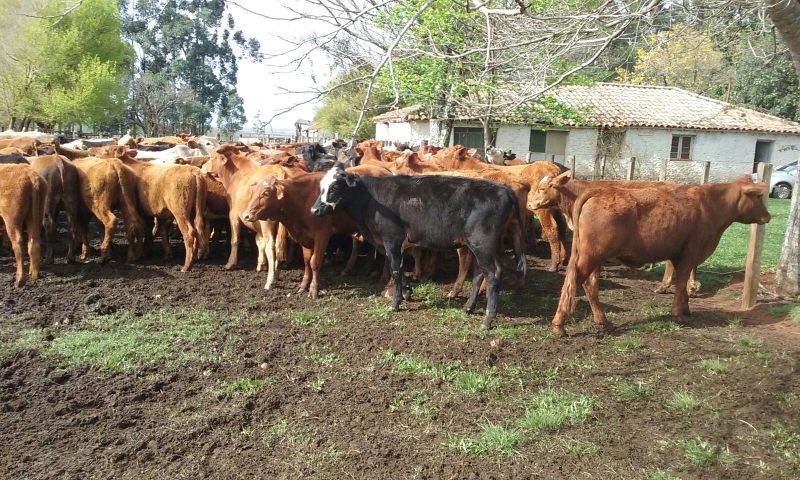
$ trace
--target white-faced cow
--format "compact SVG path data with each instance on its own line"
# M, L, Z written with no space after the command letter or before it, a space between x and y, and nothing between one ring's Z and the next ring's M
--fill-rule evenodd
M473 178L417 175L408 177L403 175L379 177L361 176L346 172L341 165L335 165L321 180L319 197L311 208L312 213L321 216L330 214L339 209L344 210L357 224L364 237L387 255L392 276L395 282L392 309L398 310L403 293L402 252L404 245L414 245L426 248L442 249L468 246L477 260L471 295L463 307L469 313L474 308L479 288L485 277L487 286L487 309L480 329L489 329L495 316L501 267L497 257L500 231L513 211L521 225L519 206L516 197L509 187L486 180ZM523 248L516 260L516 273L522 277L525 273L524 238L519 238Z

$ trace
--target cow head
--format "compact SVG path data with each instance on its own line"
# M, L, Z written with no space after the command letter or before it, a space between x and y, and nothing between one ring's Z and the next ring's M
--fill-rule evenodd
M348 204L352 195L351 189L357 185L358 175L347 173L342 164L337 164L325 174L320 183L320 194L313 206L312 205L311 211L314 215L323 216L331 214L337 209Z
M302 154L304 162L305 162L310 172L319 171L324 171L330 168L335 161L335 157L327 152L323 146L318 143L312 143L297 148L297 154Z
M765 182L753 183L752 179L750 175L746 175L731 184L734 189L739 189L739 198L736 206L737 214L735 221L746 224L756 223L761 225L769 222L771 217L762 198L764 194L768 191L768 186Z
M568 171L557 176L553 177L548 175L542 178L537 187L536 191L528 197L527 209L533 210L542 208L555 207L558 203L559 197L562 193L561 188L572 178L572 170Z
M242 212L242 217L245 221L252 222L259 220L266 220L268 217L268 208L277 201L281 200L284 195L284 187L280 180L273 176L269 176L263 180L251 183L248 188L251 190L251 198L247 208Z

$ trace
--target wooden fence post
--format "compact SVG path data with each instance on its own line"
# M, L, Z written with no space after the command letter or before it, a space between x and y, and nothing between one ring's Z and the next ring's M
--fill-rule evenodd
M531 161L532 152L530 151L528 151L526 155L526 163L530 163Z
M746 309L750 309L755 306L758 292L761 261L765 231L765 225L752 224L745 269L744 288L742 298L742 308ZM761 162L758 166L758 182L766 182L769 186L772 170L772 164ZM765 205L767 205L769 196L769 188L763 194L762 199Z
M668 162L669 160L665 158L666 159L662 159L661 167L659 177L659 181L666 181L667 175L667 170Z
M601 158L600 171L600 179L604 179L605 177L606 160L606 156L604 154Z
M629 160L629 163L627 175L627 180L631 181L634 177L635 170L636 158L632 156Z
M598 179L600 169L599 164L601 156L600 155L596 155L595 157L594 166L591 179L594 180Z
M700 185L708 183L710 171L711 162L709 161L704 161L703 164L700 181Z
M572 177L575 178L575 173L576 159L575 155L570 155L568 158L568 166L571 171L572 169Z

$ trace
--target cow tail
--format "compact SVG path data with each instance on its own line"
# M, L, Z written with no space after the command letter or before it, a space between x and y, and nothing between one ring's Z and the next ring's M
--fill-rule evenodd
M33 172L31 176L33 190L31 196L32 210L31 214L32 224L41 228L43 220L45 204L49 186L47 181L37 173Z
M577 264L579 260L580 217L583 206L588 199L592 197L592 193L590 192L578 198L573 207L573 235L570 260L565 275L565 282L562 289L561 298L559 304L559 309L564 309L566 313L570 313L574 311L576 305L577 283Z
M276 258L278 262L282 262L286 261L288 257L287 252L287 242L288 232L286 228L282 222L279 222L277 231L276 246Z
M527 261L525 253L526 251L525 230L519 203L516 196L512 190L509 187L506 191L508 196L511 201L515 211L515 215L519 226L517 233L519 237L519 243L521 247L521 251L517 253L516 263L517 261L516 269L516 273L519 278L525 278L527 266Z
M138 213L135 187L137 180L136 176L131 169L126 167L121 161L112 161L110 163L115 170L121 189L121 209L125 218L126 227L128 238L134 238L142 245L144 234L144 225Z
M209 247L208 239L205 235L205 221L206 205L208 188L206 180L201 172L197 168L193 168L192 172L196 183L195 194L194 217L193 222L196 233L196 247L199 258L204 258L208 255Z

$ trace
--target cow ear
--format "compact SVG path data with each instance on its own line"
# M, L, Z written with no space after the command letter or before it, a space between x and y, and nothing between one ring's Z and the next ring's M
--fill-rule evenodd
M554 183L558 186L562 186L564 185L571 179L572 175L572 170L569 170L559 175L553 179Z
M768 189L768 185L764 182L758 183L752 183L747 185L743 185L742 190L745 195L753 195L760 196L764 194Z
M283 198L284 194L284 187L282 183L277 182L275 183L276 199L278 199L279 200Z
M348 187L352 187L351 188L356 186L357 177L355 174L349 173L345 173L345 181Z
M190 139L187 143L187 146L192 149L196 149L199 148L197 143L195 141L191 140Z
M470 156L475 156L476 152L477 154L477 149L473 148L467 150L467 154Z

